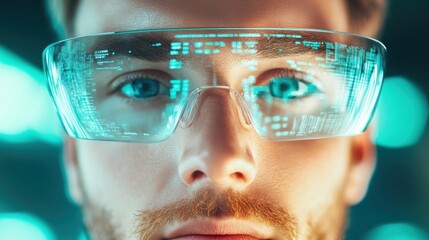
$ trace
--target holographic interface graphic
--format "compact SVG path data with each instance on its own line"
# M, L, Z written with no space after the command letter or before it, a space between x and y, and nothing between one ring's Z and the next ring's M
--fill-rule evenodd
M299 29L213 29L176 29L111 33L70 39L50 45L44 52L45 69L50 91L65 129L73 137L85 139L149 143L163 141L172 135L177 126L186 127L192 124L200 98L213 91L223 92L236 105L241 118L241 124L252 125L261 136L270 140L288 140L309 139L356 135L364 131L372 117L382 83L385 53L384 45L375 40L351 34L323 31Z

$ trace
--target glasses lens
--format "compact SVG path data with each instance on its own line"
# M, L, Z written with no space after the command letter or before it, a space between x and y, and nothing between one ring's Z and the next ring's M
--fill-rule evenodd
M235 88L247 108L244 114L249 114L255 129L262 137L273 140L305 139L352 135L364 131L373 113L380 89L383 71L384 47L379 43L370 39L341 33L299 30L247 29L195 29L191 30L169 30L128 32L99 35L66 40L52 45L45 50L45 66L51 93L56 104L65 129L71 136L86 139L144 142L155 142L165 140L173 133L181 117L186 118L185 106L192 105L196 101L188 101L191 94L210 87L225 86Z

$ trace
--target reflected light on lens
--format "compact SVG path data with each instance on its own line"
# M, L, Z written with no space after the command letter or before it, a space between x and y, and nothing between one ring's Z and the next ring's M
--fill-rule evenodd
M0 239L21 240L54 240L56 239L52 231L47 224L42 221L38 218L32 215L23 213L8 213L4 214L0 214Z
M416 144L420 139L425 129L428 115L428 106L426 98L420 89L419 89L407 79L402 77L391 77L385 79L380 98L378 108L378 118L377 129L375 137L375 141L377 145L385 147L394 148L406 147Z
M54 109L44 85L44 79L42 71L30 65L12 53L0 47L0 138L5 141L16 142L30 141L36 139L56 143L60 141L60 129L56 118Z
M366 240L427 240L427 235L423 231L416 227L412 225L403 223L397 223L395 224L390 224L382 225L376 228L369 233L365 239Z

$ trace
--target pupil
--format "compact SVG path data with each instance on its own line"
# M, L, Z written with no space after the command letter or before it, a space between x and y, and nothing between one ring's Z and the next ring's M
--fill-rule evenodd
M290 88L291 87L290 84L286 83L281 83L279 87L280 89L279 90L283 92L286 91L288 91Z
M151 97L157 95L159 87L159 86L157 81L145 79L146 80L140 80L136 81L133 83L133 87L135 92L138 97Z
M289 95L297 89L298 89L298 84L297 80L288 78L274 78L270 83L270 87L269 85L271 96L287 100L288 99L292 98L294 97Z
M150 90L150 85L146 83L140 83L142 84L138 84L138 88L142 89L142 91L145 91Z

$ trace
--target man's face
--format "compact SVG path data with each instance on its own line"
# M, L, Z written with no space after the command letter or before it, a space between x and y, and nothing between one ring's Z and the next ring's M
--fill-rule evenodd
M137 144L113 142L85 141L67 139L66 146L67 159L66 166L71 192L76 201L83 206L86 223L93 237L97 239L307 239L341 239L344 228L347 206L358 202L364 195L373 167L373 150L367 134L351 138L279 142L264 140L254 130L243 126L229 98L221 94L207 94L198 106L198 114L190 127L177 129L171 137L163 142L151 144ZM329 5L322 1L299 0L237 1L220 0L216 1L133 0L125 1L103 0L82 0L78 8L75 24L75 33L79 36L103 32L141 29L199 27L280 27L347 30L348 19L344 0L332 0Z

